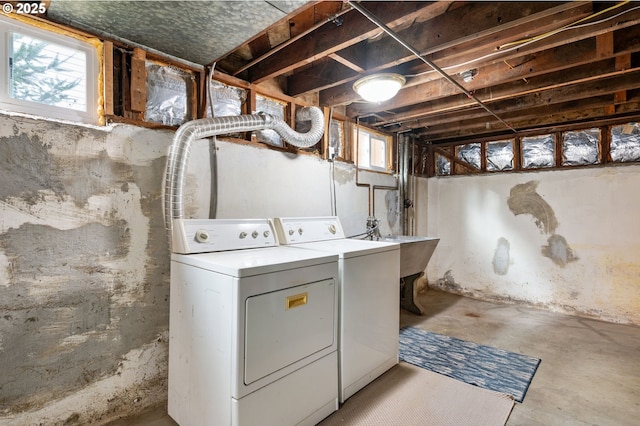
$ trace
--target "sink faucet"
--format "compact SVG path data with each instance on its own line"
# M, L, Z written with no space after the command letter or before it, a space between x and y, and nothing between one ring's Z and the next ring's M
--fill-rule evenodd
M367 237L371 240L375 239L378 240L381 238L379 227L380 220L377 219L373 216L369 216L367 219L367 225L366 223L367 233Z

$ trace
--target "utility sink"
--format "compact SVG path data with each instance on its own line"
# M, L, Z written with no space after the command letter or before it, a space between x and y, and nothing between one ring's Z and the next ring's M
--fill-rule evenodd
M402 308L416 314L420 315L424 315L424 308L420 305L416 299L418 287L415 284L416 280L422 277L429 261L433 254L439 241L439 238L415 236L393 236L381 237L378 241L400 243L400 264L401 304Z
M400 235L394 236L381 237L378 241L392 242L400 244L400 277L407 277L424 272L429 261L434 252L440 238L413 236L408 236Z

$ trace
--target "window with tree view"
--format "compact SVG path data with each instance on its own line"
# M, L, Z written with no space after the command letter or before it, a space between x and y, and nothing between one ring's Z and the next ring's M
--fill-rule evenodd
M0 83L0 107L7 110L34 114L46 117L67 119L92 123L97 122L97 55L94 46L74 38L32 27L21 22L13 22L0 19L0 26L2 38L0 64L6 77Z
M9 91L12 98L34 102L82 111L86 111L86 56L84 52L18 33L10 33L10 44L11 48L9 61L10 71L10 84Z

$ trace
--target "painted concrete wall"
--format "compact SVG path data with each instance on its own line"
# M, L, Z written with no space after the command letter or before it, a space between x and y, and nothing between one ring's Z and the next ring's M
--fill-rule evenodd
M427 214L428 234L442 238L427 270L429 285L485 299L525 303L553 310L616 322L640 324L640 190L640 165L625 166L512 174L431 178L427 180L428 203L418 206Z
M114 416L131 413L166 400L169 275L169 256L163 222L162 185L167 150L174 132L120 125L110 128L93 128L0 115L0 425L61 424L99 424ZM219 187L218 218L308 215L329 215L331 211L331 165L312 156L287 154L218 140ZM368 210L368 188L356 187L354 167L336 163L334 172L337 210L348 234L364 232ZM187 213L192 217L208 217L210 184L208 142L199 140L195 145L186 185ZM396 191L376 191L376 210L384 233L397 232L397 205L388 205L397 199ZM359 181L393 185L395 179L374 174L360 174Z

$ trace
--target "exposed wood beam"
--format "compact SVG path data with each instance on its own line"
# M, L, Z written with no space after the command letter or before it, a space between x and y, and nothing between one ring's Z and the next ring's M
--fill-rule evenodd
M498 46L534 35L544 33L575 21L588 15L592 10L591 3L579 2L556 3L548 2L505 3L501 2L469 2L467 5L445 15L444 19L438 18L409 29L402 34L403 39L434 62L444 58L455 58L455 60L478 57L478 52L484 52L488 48L495 50ZM374 47L382 53L375 56L378 66L385 64L393 64L411 58L410 54L399 49L393 40L384 39ZM468 22L471 28L460 28L460 22ZM372 63L371 67L377 65Z
M543 132L550 132L561 131L579 128L596 127L629 121L640 121L640 101L634 100L620 105L618 115L614 118L608 117L605 110L605 106L597 107L590 109L581 109L573 111L564 111L556 115L548 115L548 121L541 121L538 117L511 123L519 129L519 135L534 134L539 134ZM420 140L436 144L440 144L464 141L464 140L475 141L492 138L499 139L513 135L502 130L497 131L493 128L477 127L471 126L465 129L449 129L443 132L420 135Z
M496 102L509 99L521 99L528 94L541 94L546 90L574 85L591 81L598 81L604 77L611 77L627 73L629 68L620 71L616 71L616 59L612 58L583 65L567 70L563 70L552 73L545 74L529 79L525 82L519 80L476 91L476 95L486 103ZM456 112L461 108L474 107L473 103L468 101L465 97L459 95L434 103L430 106L414 109L407 112L392 115L385 124L406 120L418 116L423 119L427 118L432 123L455 123L459 121L462 113L469 116L469 112Z
M254 83L259 83L266 80L286 73L330 54L337 52L350 46L377 35L380 31L376 26L356 11L352 11L343 15L343 21L339 26L334 23L327 23L313 33L306 36L267 58L250 69L250 80ZM385 23L391 27L402 25L424 16L437 16L447 11L450 1L438 2L372 2L369 6L376 11L377 15L385 17Z
M630 70L612 72L608 75L583 79L580 83L570 82L564 85L557 85L544 89L526 91L500 100L484 100L485 103L489 104L495 113L502 115L516 111L520 111L570 101L575 102L580 100L603 95L612 94L624 88L629 89L635 89L640 88L640 67ZM445 119L440 119L447 122L450 127L453 122L457 127L461 121L469 117L485 116L483 112L476 108L473 102L460 96L448 100L448 106L436 105L432 107L422 107L420 115L416 109L407 114L398 114L393 117L393 122L405 122L420 119L430 121L431 116L434 121L438 119L434 111L437 107L438 113L451 112ZM391 124L390 120L384 124Z
M523 8L520 3L473 2L443 16L414 26L399 33L402 38L431 61L436 62L441 68L461 63L496 52L496 46L513 41L534 29L541 31L553 29L586 16L591 11L591 5L582 3L567 3L557 7L557 3L530 3L528 8ZM367 48L370 60L367 67L369 72L379 71L414 59L410 52L398 46L397 42L387 37L375 43L370 43ZM332 90L321 92L320 104L337 105L348 103L358 97L351 91L341 87ZM465 19L473 19L473 35L469 35L458 25ZM458 45L466 46L464 51ZM548 20L549 16L553 16L554 20ZM479 34L474 31L480 29Z
M570 101L502 114L504 118L518 128L519 133L533 128L563 126L573 123L589 121L611 121L612 117L608 116L606 109L613 99L613 93L584 99L578 102ZM475 135L481 138L483 134L504 133L498 122L486 114L485 117L480 117L465 119L452 126L445 124L416 129L415 134L426 140L438 140L463 136L464 134ZM640 110L634 109L640 101L640 92L631 90L628 101L616 106L618 115L614 120L618 120L620 115L640 115ZM408 129L412 123L407 123Z
M640 10L634 10L617 19L566 31L557 35L551 36L543 40L520 48L511 52L506 52L502 55L497 53L492 45L484 45L484 51L479 51L477 56L456 58L453 52L447 49L439 53L442 57L435 62L451 75L455 74L465 69L481 66L483 62L474 62L476 58L486 57L493 54L484 62L493 63L505 60L509 61L515 58L520 58L524 55L539 55L541 51L563 46L571 46L583 40L608 32L616 30L614 35L616 53L623 51L630 45L638 45L637 29L633 30L626 29L640 24ZM355 98L349 87L338 86L320 92L320 103L324 105L338 105L347 104ZM410 78L407 87L427 81L432 81L438 77L435 72L428 72L421 75ZM476 66L460 66L459 63L473 62ZM417 73L425 68L421 67L412 72ZM568 47L566 54L574 56ZM433 55L429 59L434 60ZM501 37L500 41L506 40ZM632 32L631 36L626 34Z

